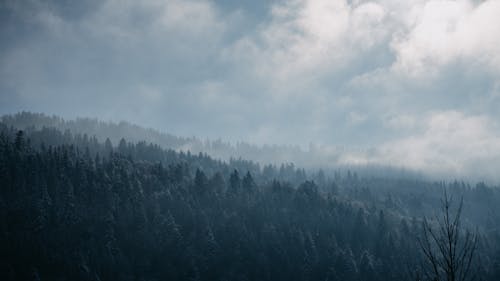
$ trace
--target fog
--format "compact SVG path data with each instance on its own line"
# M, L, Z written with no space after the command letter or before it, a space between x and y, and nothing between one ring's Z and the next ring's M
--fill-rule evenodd
M82 116L117 122L122 120L177 136L228 142L237 147L238 142L287 148L275 162L296 162L305 166L389 166L425 173L433 177L498 180L497 168L500 164L500 132L499 128L500 82L500 1L480 1L373 1L309 0L255 1L239 5L231 1L188 0L106 1L36 1L1 1L0 9L0 114L11 114L25 110L57 115L69 120ZM242 154L240 145L234 154Z

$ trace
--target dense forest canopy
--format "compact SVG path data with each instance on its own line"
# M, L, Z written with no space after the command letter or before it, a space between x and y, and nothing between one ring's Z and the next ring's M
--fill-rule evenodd
M97 139L96 134L81 133L46 121L53 120L67 124L54 117L20 114L17 120L3 117L0 127L0 246L1 280L345 280L416 280L426 268L425 257L420 248L425 228L438 229L443 190L447 191L455 205L463 198L463 207L460 228L476 231L478 237L477 250L472 263L474 274L480 280L500 280L500 188L483 183L469 183L457 181L433 182L416 177L389 177L364 175L353 169L326 173L322 170L304 169L293 164L271 165L241 159L217 160L203 153L180 152L149 141L138 141L139 135L117 140ZM116 128L121 125L93 122L91 127L98 123L105 128Z

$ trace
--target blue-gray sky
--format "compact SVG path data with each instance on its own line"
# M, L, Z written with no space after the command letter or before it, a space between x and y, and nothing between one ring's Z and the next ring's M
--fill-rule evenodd
M349 163L383 163L459 174L471 171L486 175L496 175L500 162L500 1L358 0L259 0L255 1L203 0L95 0L85 1L57 0L5 0L0 2L0 114L26 110L55 114L68 118L79 116L97 117L106 120L124 120L178 135L241 140L259 144L270 143L307 145L313 142L327 151L339 145L372 148L366 151L346 153L340 160Z

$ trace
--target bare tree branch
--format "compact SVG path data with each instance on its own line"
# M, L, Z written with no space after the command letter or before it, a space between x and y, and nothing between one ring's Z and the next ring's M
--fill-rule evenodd
M456 213L452 214L451 208L452 204L452 199L445 190L443 199L441 199L441 203L442 215L441 219L436 216L435 220L438 226L436 232L425 217L422 224L423 228L423 233L422 238L418 240L425 262L428 264L422 268L423 275L430 281L472 281L475 277L472 271L472 267L478 242L478 237L477 232L465 231L461 229L461 217L463 205L463 197L460 201Z

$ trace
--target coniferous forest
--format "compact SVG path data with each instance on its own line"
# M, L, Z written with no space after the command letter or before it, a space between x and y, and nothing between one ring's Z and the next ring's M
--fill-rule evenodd
M32 126L13 126L16 116L10 116L0 123L0 280L337 280L341 281L460 280L500 281L500 189L492 184L455 181L433 181L406 175L387 177L361 174L355 168L327 171L301 168L289 162L278 165L255 162L243 159L218 160L203 153L191 153L145 141L129 140L125 137L118 141L52 126L35 126L36 114Z
M59 0L0 0L0 281L494 281L500 281L500 0Z

